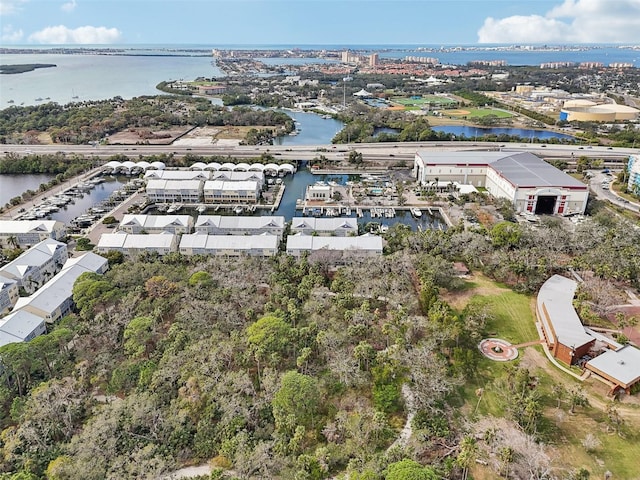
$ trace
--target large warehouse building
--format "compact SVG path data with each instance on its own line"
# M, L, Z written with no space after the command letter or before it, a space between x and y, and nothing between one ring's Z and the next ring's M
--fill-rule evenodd
M584 213L588 197L588 186L528 152L517 153L511 152L476 152L472 151L456 152L430 152L422 151L416 153L414 163L414 176L424 186L444 181L483 187L495 197L506 198L512 202L517 212L527 212L537 214L557 214L564 215Z

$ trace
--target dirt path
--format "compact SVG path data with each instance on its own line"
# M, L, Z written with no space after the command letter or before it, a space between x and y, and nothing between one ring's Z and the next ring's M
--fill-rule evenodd
M407 419L404 426L396 440L391 444L387 451L388 452L396 446L405 446L412 435L412 422L416 412L414 397L413 392L406 382L402 387L401 391L405 402L405 407L407 411Z
M211 467L208 465L202 465L196 466L187 467L180 469L162 477L158 480L175 480L205 475L208 476L211 474Z

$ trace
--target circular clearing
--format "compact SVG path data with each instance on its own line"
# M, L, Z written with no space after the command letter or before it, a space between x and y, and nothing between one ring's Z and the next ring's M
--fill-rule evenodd
M505 340L493 338L489 338L481 341L479 345L479 348L483 355L495 361L508 361L516 359L518 356L518 349Z

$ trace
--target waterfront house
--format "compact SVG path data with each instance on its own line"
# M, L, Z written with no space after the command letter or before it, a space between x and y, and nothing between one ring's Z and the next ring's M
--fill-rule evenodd
M199 170L147 170L144 175L145 179L179 180L201 180L205 181L210 179L210 172Z
M285 216L232 216L210 215L201 215L196 219L194 228L196 233L203 233L211 235L260 235L264 234L275 235L281 239L283 235L285 227Z
M154 179L149 179L146 186L146 192L149 202L156 203L174 203L178 202L187 203L200 203L202 196L202 189L203 181L198 179L190 180L176 180Z
M204 233L196 233L182 236L179 249L180 253L184 255L208 255L238 257L243 255L267 257L277 255L280 236L266 234L258 235L208 235Z
M204 202L210 204L252 204L257 203L260 197L260 184L256 181L235 181L211 180L204 183Z
M291 224L291 233L295 234L299 233L308 235L333 236L343 237L346 236L356 236L358 233L357 219L349 217L345 218L336 217L328 218L304 217L293 217Z
M182 234L189 233L193 230L194 220L190 215L141 215L125 214L122 219L117 230L132 234L149 233L158 233L167 232L175 234Z
M260 189L264 185L264 181L265 177L263 172L253 171L234 171L220 170L212 173L211 178L213 180L219 180L235 182L246 181L254 181L258 182ZM248 164L244 164L249 168L251 167Z

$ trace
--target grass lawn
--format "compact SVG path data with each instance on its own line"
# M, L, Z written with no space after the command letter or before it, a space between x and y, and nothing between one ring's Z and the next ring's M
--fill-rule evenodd
M416 106L420 107L424 105L452 105L456 103L455 101L448 98L436 96L428 95L419 98L403 97L392 97L390 101L397 104L405 106Z
M547 359L540 345L519 349L518 363L529 370L538 380L538 390L542 395L542 403L544 407L544 419L541 423L542 434L560 478L564 478L559 472L568 472L575 468L584 467L590 472L592 478L604 478L604 473L609 470L613 475L611 479L640 480L640 404L619 405L620 416L624 419L623 436L607 431L604 407L610 401L605 396L608 387L594 380L582 383L555 368ZM459 311L471 302L484 305L491 318L486 329L492 335L517 344L539 339L535 328L534 297L516 293L480 274L474 273L473 280L469 281L461 291L446 294L444 298L451 306ZM483 357L479 361L476 376L461 386L458 399L462 414L468 418L487 415L501 417L505 415L505 400L500 397L495 381L505 375L506 369L515 362L496 362ZM553 390L554 384L562 384L566 389L581 388L591 403L588 407L577 407L574 414L570 414L567 401L563 400L559 409ZM476 480L494 478L485 467L477 465L471 470ZM587 434L593 435L600 444L592 451L587 451L582 444ZM480 388L483 395L478 395Z
M508 341L513 344L517 344L537 340L539 337L535 327L533 297L515 292L491 280L483 275L474 273L473 279L462 292L458 292L445 296L445 300L454 308L461 310L470 302L484 306L490 318L486 328L491 335Z
M444 110L442 112L443 115L461 115L461 111L465 112L463 115L469 119L476 118L480 118L485 117L491 115L495 116L499 118L510 118L514 116L512 113L503 110L482 108L478 109L470 109L466 108L463 110L450 110L452 111Z

